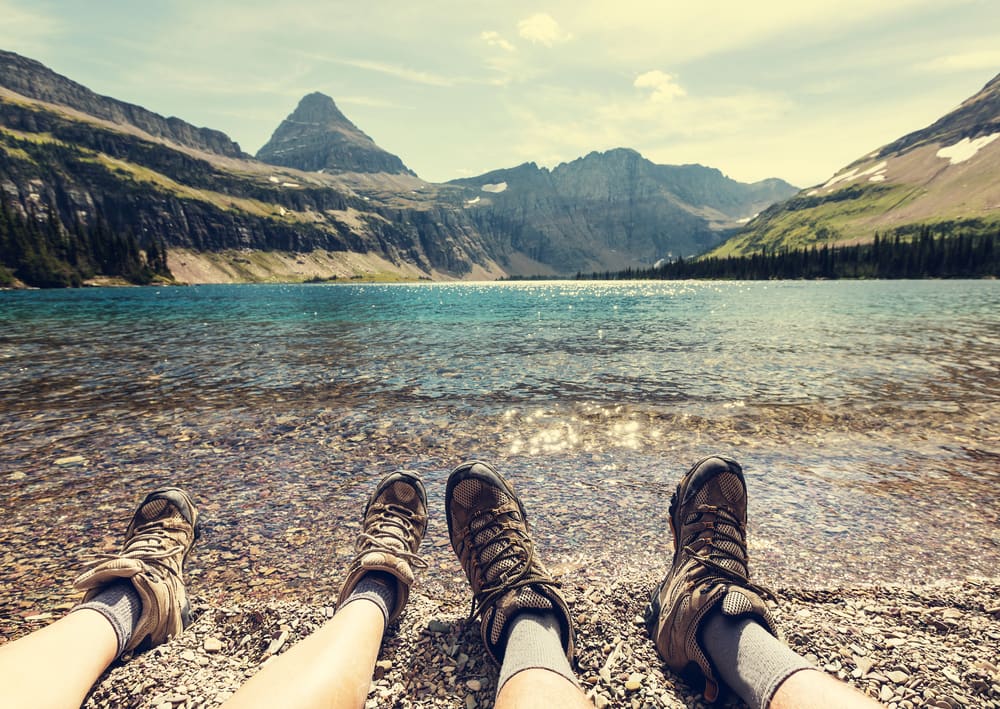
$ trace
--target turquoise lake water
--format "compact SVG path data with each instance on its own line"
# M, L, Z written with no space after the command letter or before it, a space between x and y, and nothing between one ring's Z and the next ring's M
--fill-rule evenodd
M189 487L206 510L207 533L193 573L221 594L240 593L240 578L259 568L282 569L291 549L296 563L342 567L372 480L396 466L415 468L427 478L433 514L427 542L435 583L450 584L460 571L449 555L441 501L448 471L468 456L495 461L522 492L546 557L563 572L598 579L614 576L623 558L654 576L670 552L665 511L677 477L701 456L725 452L745 464L751 496L751 557L760 578L777 586L888 579L902 582L997 574L1000 539L1000 283L993 281L690 283L686 282L219 286L0 292L0 530L24 574L62 583L38 558L38 538L83 559L95 536L116 534L93 510L129 510L146 487L168 481ZM324 592L325 582L303 572L277 573L264 586L293 596ZM39 530L36 519L60 520Z

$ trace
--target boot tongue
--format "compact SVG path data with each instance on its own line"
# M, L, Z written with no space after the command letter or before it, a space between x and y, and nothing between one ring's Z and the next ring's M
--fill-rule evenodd
M720 607L724 615L732 617L737 617L754 613L755 611L753 600L740 588L731 587L721 601Z
M747 574L747 567L739 560L745 558L743 550L731 538L740 538L740 531L733 525L717 521L716 531L727 535L717 534L714 540L714 546L727 554L727 558L718 561L722 566L743 576Z

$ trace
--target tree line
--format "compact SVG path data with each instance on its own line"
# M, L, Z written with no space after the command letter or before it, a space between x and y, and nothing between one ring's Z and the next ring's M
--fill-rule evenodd
M84 225L78 219L71 229L65 229L51 209L38 218L32 215L22 216L0 199L0 286L11 286L18 280L31 287L78 287L87 279L98 275L119 277L134 284L150 284L156 277L172 278L167 262L167 251L164 242L151 239L142 248L137 237L132 232L114 233L100 216L92 225Z
M742 256L720 257L686 260L682 258L650 268L577 275L581 279L629 280L634 279L670 280L675 279L767 280L774 279L858 279L980 278L1000 276L1000 233L933 234L928 226L921 226L913 237L896 232L892 237L876 233L872 242L862 244L813 246L807 249L783 249Z

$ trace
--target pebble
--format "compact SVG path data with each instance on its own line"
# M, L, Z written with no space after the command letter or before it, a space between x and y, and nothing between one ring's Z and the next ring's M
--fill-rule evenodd
M215 637L209 636L204 639L203 646L205 652L212 653L216 653L221 651L223 647L222 641Z
M289 630L283 630L269 645L266 651L266 655L274 655L278 653L290 636Z
M955 684L961 684L961 679L957 672L951 668L946 668L941 672L946 678Z
M466 685L469 690L475 692L479 692L482 688L482 682L478 679L470 679L466 681Z
M869 657L856 657L853 658L856 665L856 671L857 673L856 678L859 678L869 673L874 665L874 660Z
M625 683L625 689L628 691L635 691L641 688L646 675L639 673L631 673Z
M70 466L83 465L87 460L81 455L73 455L70 456L59 458L54 461L54 464L58 466Z
M375 663L374 674L375 681L383 679L388 672L392 669L393 664L391 660L380 660Z

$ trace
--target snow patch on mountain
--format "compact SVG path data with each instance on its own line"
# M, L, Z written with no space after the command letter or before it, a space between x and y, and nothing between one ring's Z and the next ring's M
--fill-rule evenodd
M967 137L950 146L943 147L937 151L937 157L947 159L954 165L970 159L981 149L995 140L1000 137L1000 133L993 133L993 134L981 137L971 140Z
M838 183L883 172L887 166L887 161L883 161L860 172L859 173L858 168L854 168L842 174L835 176L825 183L821 189L827 189Z

